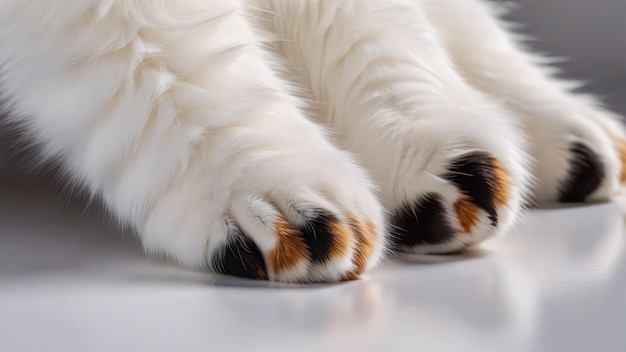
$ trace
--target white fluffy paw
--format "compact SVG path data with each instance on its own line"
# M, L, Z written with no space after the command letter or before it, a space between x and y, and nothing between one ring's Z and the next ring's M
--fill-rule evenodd
M354 279L378 262L386 246L384 216L382 209L370 190L369 182L357 172L353 165L336 163L329 157L323 172L318 168L317 163L311 160L300 161L310 165L310 169L288 165L273 168L268 165L261 166L255 170L259 180L249 183L257 187L244 192L235 192L222 220L221 238L209 242L210 265L216 272L250 278L287 282L328 282ZM280 178L272 178L273 173L280 169ZM292 179L283 178L286 173L291 173Z
M381 254L383 246L381 233L383 229L380 218L376 219L367 214L353 212L352 207L343 207L335 205L319 196L311 194L307 196L295 194L291 197L269 197L265 199L253 197L248 197L238 200L232 210L232 218L224 218L225 237L213 251L212 267L218 272L242 277L289 282L300 282L337 281L356 278L377 261Z
M611 118L600 114L592 116L580 113L561 113L548 117L538 118L529 116L525 117L531 139L531 152L535 161L533 170L536 180L532 192L534 201L539 204L559 202L592 202L609 200L615 194L626 179L624 164L626 160L626 146L622 126Z
M450 160L442 171L436 174L426 171L422 177L422 190L409 201L394 209L393 224L397 227L396 236L397 244L400 250L423 254L455 252L480 242L505 230L512 222L520 209L521 196L519 190L514 184L510 174L503 166L500 161L489 153L484 151L469 151Z

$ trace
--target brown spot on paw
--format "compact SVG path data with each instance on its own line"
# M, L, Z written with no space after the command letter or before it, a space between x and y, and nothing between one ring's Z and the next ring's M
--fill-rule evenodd
M461 196L454 205L457 216L461 227L466 234L470 234L475 226L479 223L480 218L479 217L480 210L477 205L471 202L469 198L465 195L461 195Z
M500 204L506 204L509 190L510 180L508 174L496 159L488 153L481 151L475 151L461 156L452 162L447 173L443 177L458 188L462 195L466 196L467 200L486 212L491 222L492 226L497 226L498 222L498 215L496 207Z
M507 206L510 194L510 189L512 185L512 181L510 175L506 169L502 166L498 159L494 158L493 157L492 162L494 166L495 182L493 186L494 194L494 201L497 206Z
M371 257L375 250L377 233L375 225L370 221L359 222L353 214L349 214L348 218L351 228L356 240L355 254L352 262L355 264L355 269L345 277L346 280L352 280L357 279L364 272Z
M350 248L350 240L352 236L351 228L345 225L338 222L333 222L331 226L333 237L333 241L332 245L330 249L330 258L337 258L345 256L348 252Z
M275 248L271 250L267 256L269 266L276 272L286 271L294 268L302 261L308 259L307 247L303 241L299 230L283 219L278 219L275 223L275 234L277 238L277 242Z

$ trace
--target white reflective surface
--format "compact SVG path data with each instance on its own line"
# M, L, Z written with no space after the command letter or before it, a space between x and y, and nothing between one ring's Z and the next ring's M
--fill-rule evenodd
M626 236L623 211L617 203L528 213L515 231L505 238L493 240L465 256L404 256L372 272L363 280L335 285L301 286L274 285L181 270L170 264L143 257L133 238L90 212L84 215L77 206L62 207L64 202L32 186L30 190L5 182L0 189L0 351L116 352L121 351L413 351L626 351Z

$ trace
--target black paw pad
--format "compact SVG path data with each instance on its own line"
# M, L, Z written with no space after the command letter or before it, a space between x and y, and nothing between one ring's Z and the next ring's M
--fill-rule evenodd
M496 209L498 199L503 188L501 184L503 182L498 175L501 170L493 157L484 152L473 152L464 155L453 161L443 178L450 182L458 188L462 194L468 197L469 201L485 211L491 221L491 226L496 226L498 222L498 215Z
M421 245L434 245L446 243L454 237L455 232L447 220L443 201L440 196L434 193L428 193L413 204L405 206L398 210L393 217L393 223L398 229L394 237L396 244L401 248L409 248Z
M568 171L568 176L563 182L560 188L559 202L583 202L587 196L594 192L600 185L605 177L605 170L602 162L597 154L584 144L577 142L572 145L570 149L572 156L570 162L570 167Z
M221 247L214 256L213 266L218 273L253 279L267 280L268 279L265 261L261 252L254 242L235 228L230 228L226 244Z

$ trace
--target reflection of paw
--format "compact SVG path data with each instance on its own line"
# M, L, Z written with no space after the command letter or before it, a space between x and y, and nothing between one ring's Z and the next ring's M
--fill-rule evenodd
M484 151L473 151L457 157L450 163L446 171L437 177L441 185L441 191L426 191L417 197L415 201L396 209L393 224L399 228L397 236L398 245L402 250L418 253L443 253L457 251L471 245L478 243L508 227L520 207L519 192L513 184L509 173L496 158Z

